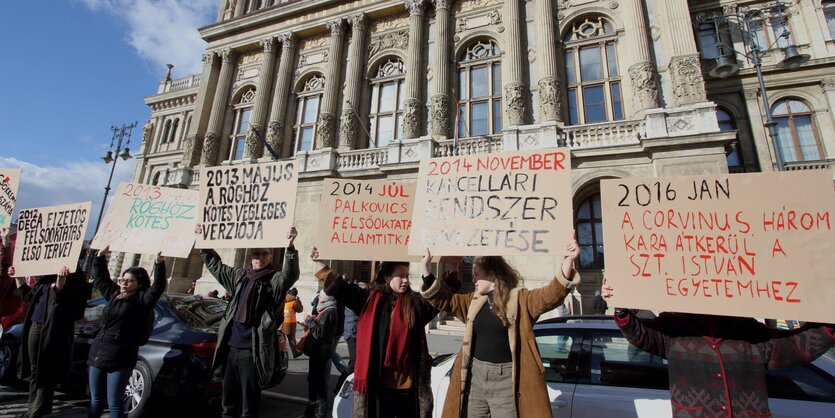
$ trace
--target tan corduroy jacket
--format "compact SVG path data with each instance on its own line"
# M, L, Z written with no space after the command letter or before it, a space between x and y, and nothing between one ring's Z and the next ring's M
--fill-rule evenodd
M563 276L561 259L554 278L547 286L533 290L518 288L511 290L506 312L511 325L508 329L508 336L513 362L513 377L516 396L516 405L517 417L551 417L551 411L544 374L544 367L535 340L533 325L542 314L559 306L570 291L580 283L580 276L576 272L570 281ZM467 325L461 349L456 357L442 414L443 418L456 418L461 415L464 398L464 391L471 361L471 345L474 319L487 301L487 297L474 293L462 294L453 292L441 283L441 280L436 280L433 285L421 294L437 309L448 312Z

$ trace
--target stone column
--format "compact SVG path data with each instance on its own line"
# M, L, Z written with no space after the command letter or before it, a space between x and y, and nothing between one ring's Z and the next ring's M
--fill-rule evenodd
M761 172L774 171L774 164L771 158L774 152L772 147L769 133L765 126L765 116L762 112L762 107L759 102L759 89L756 87L743 88L743 93L745 100L746 109L751 122L752 138L754 145L757 150L757 157Z
M242 15L246 13L245 9L247 1L245 0L237 0L237 3L235 4L234 13L233 17L237 17Z
M628 70L633 93L633 107L634 113L638 114L649 108L656 108L660 106L658 79L655 66L652 61L649 43L647 36L649 32L646 24L643 0L625 0L623 4L625 17L627 25L626 30L626 42L631 48L635 55L635 63L630 66Z
M410 17L409 39L408 43L406 64L406 75L404 88L405 92L403 115L403 139L410 139L419 137L422 133L422 125L423 103L420 98L425 78L425 70L422 61L423 50L425 46L424 33L424 0L405 0L406 6L409 11Z
M279 34L278 38L282 45L282 50L279 63L279 68L276 77L276 86L272 104L268 127L267 140L276 151L280 153L284 142L285 114L287 107L287 101L292 79L293 63L296 47L296 36L291 32Z
M345 26L342 19L338 19L333 21L328 22L327 25L331 32L330 45L326 74L325 85L316 132L316 144L315 149L326 148L332 147L336 136L337 120L336 114L337 108L337 101L342 85L340 78L342 65L342 57Z
M696 48L689 9L687 0L668 0L664 2L666 8L668 25L672 29L666 32L670 41L672 53L669 66L673 88L675 106L681 106L699 102L706 101L705 86L699 59L699 54Z
M214 85L218 76L219 68L215 65L218 61L217 56L214 52L208 52L203 55L203 61L204 65L200 80L191 124L182 147L183 151L183 157L182 162L183 166L190 167L196 166L200 163L203 144L203 138L210 112L209 106L212 102L214 94L214 89L210 88ZM156 126L157 132L162 129L160 122Z
M256 96L249 122L249 129L247 135L243 154L245 159L260 158L263 152L264 147L255 135L252 129L257 129L260 134L264 135L264 128L266 113L268 102L272 88L272 81L275 64L275 40L271 37L266 39L261 40L260 43L263 48L263 54L256 91Z
M434 79L433 90L430 100L431 118L430 122L432 136L437 139L447 139L450 121L449 73L455 70L450 65L451 61L450 50L450 32L449 28L450 16L449 10L452 0L435 0L436 20L436 26L437 30L435 40L436 44L433 68L433 74Z
M220 56L222 60L221 68L208 125L208 127L203 146L201 164L205 166L212 166L217 164L218 154L224 117L233 75L233 68L235 64L235 54L229 49L225 49L220 52Z
M339 137L339 149L348 150L356 148L357 140L362 134L359 121L360 115L356 112L359 106L360 94L363 78L362 69L365 62L364 55L366 34L368 27L368 18L363 12L349 17L352 29L352 35L349 47L349 54L346 78L346 88L341 119Z
M553 14L553 4L551 0L535 0L535 7L536 14L535 18L536 28L538 73L540 78L538 82L538 88L540 112L540 118L543 122L550 121L562 122L562 109L560 81L558 75L558 70L561 61L557 56L559 45L556 39L556 21Z
M504 14L507 24L507 31L505 35L505 50L506 56L502 81L505 86L505 107L507 115L507 125L525 125L528 113L527 104L528 89L522 81L523 67L523 59L525 59L525 50L522 45L521 26L524 23L521 18L520 4L521 0L506 0L504 4Z

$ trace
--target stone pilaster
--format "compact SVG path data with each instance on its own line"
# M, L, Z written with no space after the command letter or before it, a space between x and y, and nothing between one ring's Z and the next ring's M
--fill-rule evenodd
M453 71L451 67L450 44L450 31L449 27L450 19L450 6L453 0L435 0L436 22L436 34L435 39L436 45L433 66L433 74L434 80L432 94L430 98L430 108L431 116L430 123L432 136L438 139L444 139L448 137L448 133L450 121L449 74Z
M505 35L505 50L506 56L503 67L503 83L505 87L505 105L508 125L526 125L528 112L527 105L528 90L522 81L523 67L523 59L526 59L525 50L522 45L521 26L523 22L521 18L521 0L509 0L504 2L504 16L506 16L507 28Z
M264 147L251 130L257 129L260 134L264 136L264 129L266 113L268 102L272 88L272 81L275 64L275 41L272 37L259 41L263 49L263 54L256 91L255 101L249 123L249 130L247 134L244 151L244 159L257 158L261 157Z
M276 86L274 94L266 137L268 142L277 152L281 153L284 142L284 132L285 114L287 107L287 102L292 78L293 64L296 48L296 36L291 32L279 34L278 39L282 45L282 50L279 62L279 68L276 77Z
M663 2L668 23L670 28L684 28L688 30L676 30L666 31L671 47L671 57L669 65L674 95L675 106L681 106L699 102L706 101L704 81L699 62L699 54L696 48L695 37L693 33L690 13L687 0L668 0Z
M222 61L219 78L214 98L207 131L203 145L201 164L207 166L212 166L217 164L223 120L232 80L235 54L229 49L225 49L220 52L220 56Z
M368 29L368 17L363 13L351 16L349 20L352 28L352 34L349 49L348 67L346 77L346 88L340 125L339 140L339 149L348 150L355 148L362 133L360 129L358 109L363 76L362 71L365 60L364 54L366 33Z
M192 118L192 122L186 135L182 146L183 154L182 165L188 167L192 167L200 163L203 144L203 133L207 124L208 117L210 113L209 105L211 104L215 89L211 89L213 81L217 79L219 69L217 65L217 55L213 52L208 52L203 55L203 63L204 63Z
M422 123L423 103L421 99L422 84L425 79L424 67L422 63L422 48L424 48L424 0L404 0L410 15L409 39L406 64L405 95L403 114L403 139L410 139L419 137L422 133Z
M535 15L537 47L537 73L539 74L538 89L540 112L540 120L545 121L562 121L562 110L560 84L558 69L561 64L557 58L559 45L556 39L556 21L553 14L553 3L549 0L535 0Z
M342 57L345 26L342 18L326 23L331 32L329 56L325 78L325 85L316 132L315 149L332 147L334 142L337 126L337 118L336 114L337 100L341 89L340 76L340 69L342 66Z
M628 70L633 93L633 109L636 114L650 108L660 107L660 95L655 65L652 63L649 42L647 36L649 32L647 28L643 0L627 0L623 2L626 27L627 44L631 46L635 56L635 63L630 66Z

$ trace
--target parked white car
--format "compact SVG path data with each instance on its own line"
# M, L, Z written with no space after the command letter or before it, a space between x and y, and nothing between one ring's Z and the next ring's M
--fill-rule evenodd
M560 418L638 417L647 418L672 418L669 396L666 360L640 350L629 344L609 317L569 317L552 319L537 323L534 329L545 372L553 417ZM835 349L810 364L787 369L775 370L768 372L769 405L774 418L835 417ZM435 399L434 417L440 418L455 354L445 354L436 357L432 372L432 386ZM353 374L345 382L334 402L333 413L334 418L350 418L353 399L351 389Z

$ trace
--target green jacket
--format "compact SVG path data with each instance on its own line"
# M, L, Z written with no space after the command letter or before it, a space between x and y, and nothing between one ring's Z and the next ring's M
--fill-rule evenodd
M271 300L256 314L261 317L259 325L253 328L252 339L252 350L260 386L266 388L273 385L274 372L280 367L278 347L278 337L279 327L283 320L282 308L286 293L298 279L300 273L297 249L291 246L286 249L283 269L275 273L269 281L258 282L253 290L253 295L268 293ZM223 376L224 369L229 349L228 342L231 336L232 324L238 301L237 293L240 289L246 270L245 268L236 268L223 264L218 254L213 250L201 250L200 255L208 270L232 297L220 323L218 331L218 342L211 369L215 376Z

